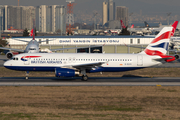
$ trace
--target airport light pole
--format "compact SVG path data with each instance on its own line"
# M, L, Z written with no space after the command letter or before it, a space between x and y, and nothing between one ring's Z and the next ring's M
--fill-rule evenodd
M94 14L94 31L96 28L96 17L98 13L96 11Z
M131 18L132 14L133 16L133 12L129 14L129 21L130 27L132 23Z
M2 24L2 6L0 6L0 38L1 40L1 36Z
M167 14L168 18L167 22L169 26L169 20L171 13L172 12L168 13Z

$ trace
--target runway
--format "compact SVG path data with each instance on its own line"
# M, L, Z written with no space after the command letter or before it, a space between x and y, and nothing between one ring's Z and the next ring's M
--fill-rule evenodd
M40 77L32 77L28 79L30 80L25 80L25 78L23 77L18 77L14 78L8 77L1 77L0 80L0 86L180 86L180 78L178 77L165 77L153 78L135 77L90 77L88 81L81 81L81 77L71 78L64 78L48 77L44 78Z

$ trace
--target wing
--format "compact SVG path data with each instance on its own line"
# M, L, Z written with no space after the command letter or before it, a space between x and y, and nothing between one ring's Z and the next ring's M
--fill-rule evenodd
M54 41L56 39L48 40L50 39L46 40L39 41L39 43L44 42L50 41Z
M24 42L29 42L29 41L16 39L12 39L14 40Z
M53 51L51 52L56 51L66 50L73 49L80 49L89 48L87 47L74 47L72 48L64 48L54 49L50 49L50 51ZM96 47L103 47L101 46L90 46L90 47L91 48Z
M61 66L64 67L72 68L81 69L91 69L98 66L102 66L100 65L107 63L105 62L96 62L92 63L88 63L80 64L71 65Z
M180 51L176 50L167 50L170 52L180 53Z
M24 50L18 49L8 48L4 47L0 47L0 49L7 50L20 52L24 52Z
M133 46L129 45L124 45L128 47L138 48L145 49L146 47Z

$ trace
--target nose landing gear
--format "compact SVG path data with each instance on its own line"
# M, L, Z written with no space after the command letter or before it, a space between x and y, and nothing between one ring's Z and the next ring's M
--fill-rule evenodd
M26 75L25 79L28 80L29 75L29 71L26 71Z

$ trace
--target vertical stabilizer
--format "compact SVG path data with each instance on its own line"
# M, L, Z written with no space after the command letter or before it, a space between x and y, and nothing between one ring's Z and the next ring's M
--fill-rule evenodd
M139 53L142 54L146 54L152 56L157 56L155 55L159 56L162 56L166 54L168 49L169 44L171 35L172 35L172 31L173 27L164 27L159 33L153 40L146 48L143 52Z
M126 27L123 22L124 21L120 20L121 24L122 29L123 28L127 28Z

